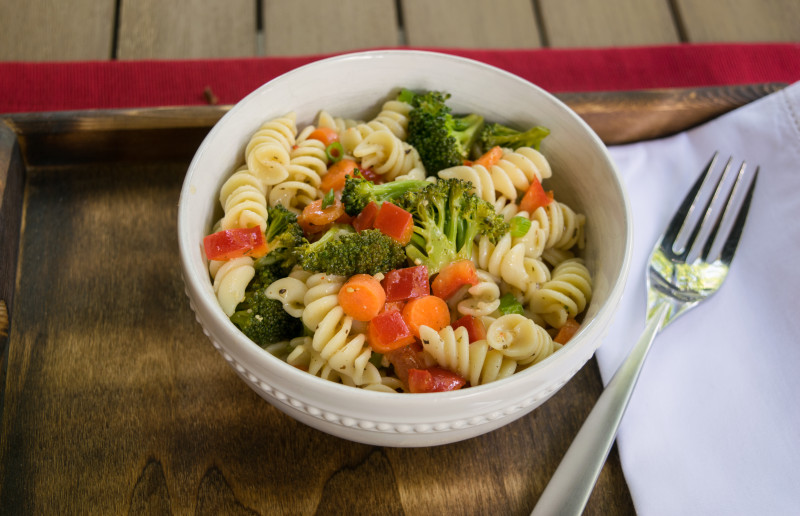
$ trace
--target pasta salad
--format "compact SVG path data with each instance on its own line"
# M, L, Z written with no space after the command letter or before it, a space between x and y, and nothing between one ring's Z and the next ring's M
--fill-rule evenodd
M575 211L542 185L554 174L539 145L550 132L544 127L515 129L486 120L479 114L454 114L447 104L448 93L402 89L386 100L374 118L357 122L320 111L314 123L299 130L294 111L266 121L249 139L241 163L220 188L221 215L204 243L214 290L223 311L247 337L284 361L321 378L364 389L391 392L435 392L474 386L502 379L545 359L563 346L575 332L592 293L592 278L579 253L584 245L585 216Z

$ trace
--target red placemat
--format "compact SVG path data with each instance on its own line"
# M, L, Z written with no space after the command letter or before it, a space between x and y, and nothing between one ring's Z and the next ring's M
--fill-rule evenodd
M325 56L303 56L208 60L165 60L45 63L10 62L0 63L0 113L35 111L198 105L208 103L207 89L220 104L234 103L265 82L287 71ZM692 87L769 82L794 82L800 79L800 44L682 44L664 46L587 49L486 50L440 49L436 50L485 62L514 73L552 92L644 89L674 87Z

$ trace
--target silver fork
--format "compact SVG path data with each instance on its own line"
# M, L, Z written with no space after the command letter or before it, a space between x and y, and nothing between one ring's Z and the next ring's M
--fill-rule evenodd
M656 335L676 318L709 297L719 289L726 277L744 226L758 173L757 167L748 188L745 179L746 162L740 165L733 187L729 187L732 158L726 164L718 179L714 179L718 157L716 153L685 198L656 245L650 257L647 273L647 314L644 332L597 401L532 512L532 516L577 515L582 513L608 455L647 354Z

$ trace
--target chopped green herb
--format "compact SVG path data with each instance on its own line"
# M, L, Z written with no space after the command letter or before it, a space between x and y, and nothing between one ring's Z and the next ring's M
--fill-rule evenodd
M531 226L531 222L528 218L521 216L516 216L511 219L510 223L510 232L512 237L521 237L525 236L528 232Z
M498 309L501 313L505 315L512 314L518 314L523 315L524 313L522 305L510 292L500 298L500 304Z
M334 190L331 188L328 193L324 196L322 201L321 208L324 209L334 204L335 202L335 197Z

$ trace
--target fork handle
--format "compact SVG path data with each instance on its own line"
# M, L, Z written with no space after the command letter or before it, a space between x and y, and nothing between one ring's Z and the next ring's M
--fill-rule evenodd
M670 307L668 303L663 303L652 313L640 338L603 392L570 446L531 514L535 516L567 515L580 515L585 507L615 439L620 422L625 411L647 354L656 335L662 327L667 313Z

